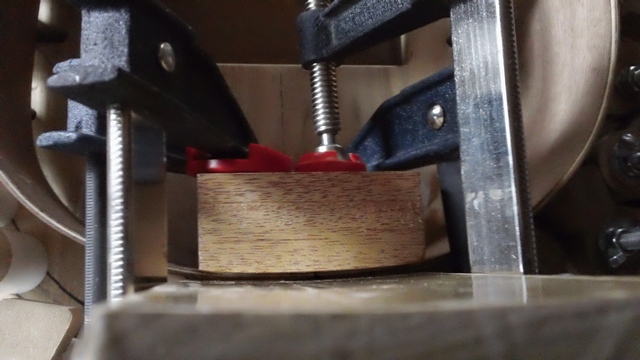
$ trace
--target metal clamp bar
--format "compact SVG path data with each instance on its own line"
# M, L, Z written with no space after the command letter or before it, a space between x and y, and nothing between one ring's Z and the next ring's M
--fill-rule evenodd
M532 210L529 198L520 103L518 89L517 59L513 21L513 6L511 0L460 0L452 6L451 13L458 114L460 129L460 151L470 263L472 272L495 273L536 273L537 269L532 219Z

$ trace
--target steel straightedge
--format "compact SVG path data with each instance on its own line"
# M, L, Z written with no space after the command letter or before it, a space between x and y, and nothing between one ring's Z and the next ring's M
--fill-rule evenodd
M518 87L517 57L513 19L513 6L510 0L460 0L453 5L451 12L458 119L460 126L460 151L470 262L472 272L493 273L537 273L537 260L532 221L532 210L529 197L522 120Z
M450 0L337 0L324 10L318 9L303 12L298 18L298 27L303 67L308 68L312 63L341 61L348 56L441 19L449 16Z
M247 156L248 144L256 142L253 132L215 63L196 46L193 32L175 16L156 2L149 0L124 1L120 0L76 0L72 2L82 8L83 12L81 59L70 62L64 70L49 79L48 85L71 99L102 113L112 104L121 104L153 121L167 132L167 142L173 146L194 147L220 158L243 158ZM171 43L178 62L174 71L165 71L159 59L159 49L162 43Z
M453 69L449 68L431 76L405 89L397 95L386 101L380 106L352 143L348 152L357 153L367 165L368 170L375 171L412 169L458 158L459 140L459 131L457 118L455 84ZM444 125L439 129L432 128L427 121L428 110L435 105L440 105L444 110Z

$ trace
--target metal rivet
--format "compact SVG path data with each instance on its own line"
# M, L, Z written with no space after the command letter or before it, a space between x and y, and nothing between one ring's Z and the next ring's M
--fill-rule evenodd
M445 120L445 116L443 107L439 105L434 105L428 110L427 115L427 122L430 127L436 130L440 129L444 126Z
M158 55L160 63L164 70L168 72L173 72L176 67L176 56L173 48L170 43L164 42L159 46L159 50Z

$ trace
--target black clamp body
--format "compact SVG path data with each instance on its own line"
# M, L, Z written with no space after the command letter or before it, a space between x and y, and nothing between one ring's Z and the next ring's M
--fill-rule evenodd
M409 170L437 163L450 244L452 264L456 272L470 272L470 267L466 228L464 192L462 186L460 156L459 151L460 143L454 70L450 68L441 71L408 87L382 104L377 110L349 147L349 152L358 153L370 171ZM443 0L335 0L327 9L306 11L299 16L298 23L303 67L308 68L312 63L329 62L341 63L344 58L357 52L449 16L451 1ZM429 118L436 115L439 122L431 123Z
M350 151L361 155L369 170L405 170L458 158L459 134L457 119L455 87L453 69L446 69L407 88L381 105L350 146ZM298 26L303 67L319 62L341 62L345 57L449 16L450 12L450 0L336 0L324 9L304 11L298 18ZM444 125L436 129L429 126L426 119L428 110L435 105L441 106L446 117Z
M117 299L131 287L142 288L166 281L166 265L167 207L164 187L165 171L185 172L185 147L194 147L217 158L241 158L247 156L249 145L257 140L217 66L195 43L192 30L160 4L152 0L72 0L82 11L81 57L57 65L47 85L69 98L67 130L42 134L37 141L37 146L86 156L86 201L85 318L88 319L93 305L107 299ZM107 134L107 122L114 131L113 123L123 124L119 135ZM107 109L112 117L120 116L119 120L107 119ZM119 168L108 167L109 162L123 165ZM107 141L113 148L106 157ZM126 113L117 114L116 110L126 109Z
M359 154L370 171L408 170L434 164L439 162L456 160L459 155L459 131L457 119L455 86L453 69L448 68L407 88L381 105L351 144L348 151ZM428 112L436 106L441 107L444 121L439 127L435 128L428 122Z
M256 142L255 136L217 66L195 43L193 31L164 7L152 0L75 0L71 2L82 8L82 25L81 58L58 65L56 74L48 80L48 86L74 101L103 114L108 107L114 104L121 104L153 122L166 132L168 144L176 148L194 147L220 158L233 158L246 157L249 144ZM48 148L66 149L73 152L86 152L88 146L94 151L98 148L104 153L104 140L98 139L90 145L84 131L76 131L77 135L59 132L43 136L37 145ZM168 70L163 67L159 58L159 47L166 43L171 47L175 60L175 68ZM85 120L74 117L75 113L71 111L68 130L73 132ZM96 120L84 118L91 122Z
M348 56L441 19L450 16L449 0L335 0L330 6L322 10L312 10L303 12L298 18L298 28L300 40L300 45L303 67L308 68L312 63L329 62L340 62Z

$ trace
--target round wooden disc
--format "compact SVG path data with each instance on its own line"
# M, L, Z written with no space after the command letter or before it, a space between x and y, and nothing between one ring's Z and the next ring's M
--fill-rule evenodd
M581 163L596 136L605 113L617 57L618 17L617 0L579 0L559 2L552 0L526 1L516 1L518 44L520 60L520 82L533 204L541 205L560 187L565 183Z

